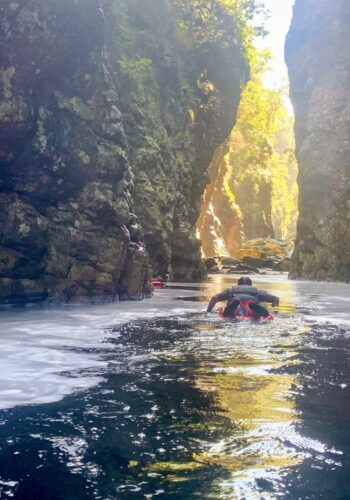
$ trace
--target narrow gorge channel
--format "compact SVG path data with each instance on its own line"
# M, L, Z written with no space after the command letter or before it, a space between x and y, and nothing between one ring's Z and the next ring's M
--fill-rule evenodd
M269 9L267 20L261 13L252 20L252 26L255 32L247 54L250 70L250 78L243 87L236 122L230 134L215 152L208 170L209 184L205 189L201 211L197 224L197 234L202 243L202 252L210 272L217 272L223 269L228 273L260 273L265 268L276 271L290 272L293 245L296 235L296 225L298 214L298 187L297 183L298 167L295 155L294 116L289 96L288 74L284 59L284 42L291 23L293 1L282 3L271 0L266 0L265 7Z

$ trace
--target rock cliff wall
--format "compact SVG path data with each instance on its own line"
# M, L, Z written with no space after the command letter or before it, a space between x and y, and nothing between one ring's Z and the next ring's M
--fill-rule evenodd
M177 279L191 280L201 278L204 273L200 258L200 243L195 234L201 199L207 180L207 170L216 147L228 136L233 125L243 83L248 73L231 19L219 2L206 1L193 4L184 0L150 2L154 8L145 10L143 0L127 1L127 9L121 10L123 2L119 2L118 17L121 21L121 30L117 33L114 29L114 40L118 59L130 67L120 82L124 101L121 105L122 112L130 147L130 160L135 177L134 199L136 212L144 230L146 244L150 254L152 266L156 273L165 274L170 273ZM133 72L130 63L134 66L137 61L139 73ZM122 41L128 33L128 46Z
M242 82L246 77L247 69L230 19L222 8L217 7L211 19L223 39L208 39L199 45L196 33L206 33L198 18L187 18L186 2L175 0L16 0L0 2L0 303L38 301L49 298L61 300L88 299L140 298L150 292L149 256L155 272L172 272L182 278L192 278L201 274L200 247L195 237L195 225L199 211L200 198L206 182L206 170L216 146L228 135L234 120Z
M243 227L242 214L239 206L230 199L225 182L228 172L229 167L225 159L229 151L229 143L223 143L216 151L213 158L208 172L210 177L210 182L205 191L200 215L197 226L202 244L202 251L206 258L214 257L220 255L234 255L236 251L241 248L243 239Z
M286 58L289 70L291 89L291 96L295 112L296 149L299 166L299 222L291 278L350 281L350 75L350 3L346 0L296 0L292 24L286 43Z

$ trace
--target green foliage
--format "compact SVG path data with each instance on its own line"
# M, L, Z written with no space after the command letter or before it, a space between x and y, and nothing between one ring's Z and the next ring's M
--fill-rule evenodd
M229 180L227 190L233 193L244 214L245 226L248 233L259 219L263 221L268 219L271 212L276 237L285 238L292 236L295 230L297 211L297 165L294 152L293 120L288 114L283 101L283 91L272 90L265 87L261 77L269 63L270 57L268 51L260 52L255 51L251 57L252 71L252 77L243 91L236 124L230 139L229 166ZM256 234L249 234L251 238Z
M177 165L184 165L184 164L186 160L185 155L184 156L183 152L179 152L176 157L176 161Z
M130 25L130 21L127 6L125 0L111 0L111 11L113 19L114 24L113 37L114 44L116 48L118 47L123 52L123 56L131 58L135 55L135 35L134 31ZM116 54L118 54L118 50L116 50Z
M170 2L175 8L179 17L177 24L179 39L188 47L190 46L206 50L209 44L214 44L220 46L225 49L229 49L236 44L239 39L248 54L252 45L252 41L255 36L263 33L262 27L252 27L251 22L257 15L262 13L263 9L263 4L257 0L170 0Z
M264 20L267 16L267 12L263 2L256 0L220 0L228 12L234 17L236 25L241 37L248 61L252 70L255 67L254 58L257 52L253 44L254 38L258 36L265 36L266 32L264 26ZM253 25L253 19L261 18L261 23Z
M144 57L137 60L126 60L126 59L118 61L119 66L123 74L127 76L136 80L145 78L145 77L149 76L149 69L152 64L152 60Z
M225 193L227 196L229 200L231 205L237 208L236 199L235 193L233 192L232 187L230 182L231 176L231 171L229 163L230 161L230 155L226 154L224 159L225 163L226 169L223 181L223 186Z
M276 150L271 162L273 192L272 190L272 216L277 238L285 239L295 236L297 216L298 216L298 186L296 181L298 172L298 167L294 152L295 146L293 127L294 121L292 117L284 115L281 123L281 127L276 136L277 139Z

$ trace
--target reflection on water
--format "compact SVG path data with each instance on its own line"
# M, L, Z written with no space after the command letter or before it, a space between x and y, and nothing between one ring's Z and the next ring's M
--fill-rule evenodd
M232 434L216 442L206 441L203 445L203 453L195 455L197 461L204 463L218 465L230 471L230 478L223 481L217 481L217 491L221 497L234 495L238 498L249 491L256 477L272 485L278 471L303 461L303 455L287 442L284 437L294 434L298 416L295 406L294 393L299 384L297 376L282 372L284 367L298 364L297 349L300 342L300 335L306 331L305 327L284 324L276 326L243 324L226 329L224 339L216 339L221 351L216 353L212 363L204 362L196 372L196 385L201 391L214 393L217 407L217 413L230 419L232 427ZM282 334L291 330L293 334L280 338Z
M211 499L347 498L350 466L350 434L348 430L350 341L347 328L307 321L293 309L297 301L292 283L271 283L267 288L281 296L282 304L274 321L267 323L242 322L238 324L223 321L215 314L205 315L204 304L193 302L194 312L188 300L179 312L180 300L174 300L175 315L168 319L150 317L127 323L115 321L108 329L104 323L100 342L89 340L87 352L76 342L73 352L84 360L83 375L102 381L98 385L65 397L55 403L9 408L0 412L0 498L67 500L100 499L104 500L167 497L186 500L199 497ZM208 287L198 287L198 295L210 296L231 283L219 278ZM81 376L76 369L60 373L61 379ZM88 367L88 355L93 343L93 363ZM165 290L163 296L170 305L171 294ZM191 297L197 290L189 290L184 296ZM172 298L178 297L180 292L175 290Z

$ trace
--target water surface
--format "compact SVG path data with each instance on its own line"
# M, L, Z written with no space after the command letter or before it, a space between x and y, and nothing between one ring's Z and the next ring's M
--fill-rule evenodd
M345 499L350 497L349 367L349 286L336 284L291 283L281 276L259 278L262 285L282 298L275 321L261 324L246 322L236 324L221 321L216 314L207 315L203 312L210 295L236 282L233 277L215 276L202 286L174 287L157 293L152 300L141 303L3 313L1 327L2 359L0 379L0 498L64 500L142 498L214 498L242 499L307 498Z

